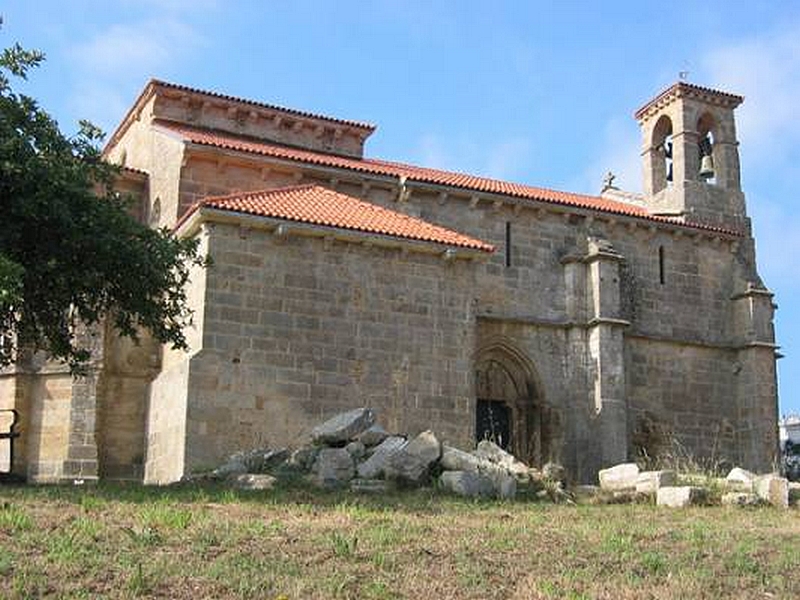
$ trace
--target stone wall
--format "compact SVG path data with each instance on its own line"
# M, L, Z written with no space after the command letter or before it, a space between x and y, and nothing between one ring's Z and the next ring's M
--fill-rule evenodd
M475 347L475 325L472 298L474 266L471 261L457 260L449 262L434 254L295 235L283 239L261 230L244 230L234 225L214 224L209 227L209 251L215 263L208 271L202 351L192 359L188 404L186 470L208 467L236 449L267 445L276 446L304 441L312 426L324 418L356 405L376 408L383 423L393 431L416 433L434 425L443 439L462 444L472 441L474 414L472 357Z

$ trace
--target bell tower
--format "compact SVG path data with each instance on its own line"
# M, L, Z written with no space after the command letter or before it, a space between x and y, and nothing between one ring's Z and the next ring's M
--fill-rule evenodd
M747 229L745 202L740 183L740 169L734 110L744 99L740 96L706 88L680 81L665 90L635 113L643 135L642 151L645 195L648 208L654 213L682 218L688 222L702 223L741 230Z

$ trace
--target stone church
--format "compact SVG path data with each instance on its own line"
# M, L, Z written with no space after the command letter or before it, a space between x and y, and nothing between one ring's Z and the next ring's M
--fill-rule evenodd
M634 113L642 131L643 194L617 190L610 176L599 196L571 193L371 158L363 150L373 126L153 80L148 83L110 139L104 155L124 167L119 188L137 197L136 216L154 227L168 227L178 236L197 238L213 264L193 271L188 293L195 314L187 352L177 352L144 340L137 345L110 330L94 332L90 375L74 380L62 365L29 359L0 374L0 406L19 410L21 435L14 448L14 471L40 482L102 478L167 483L216 464L233 450L302 444L314 425L342 410L373 406L386 429L411 434L430 428L444 441L465 448L488 436L534 466L553 459L565 465L574 481L591 481L598 469L630 459L685 453L699 461L725 461L758 471L771 470L777 449L777 387L772 295L759 278L740 174L734 111L743 98L681 81L664 90Z

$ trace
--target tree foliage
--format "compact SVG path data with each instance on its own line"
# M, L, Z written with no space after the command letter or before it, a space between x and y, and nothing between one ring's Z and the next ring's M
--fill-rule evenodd
M178 348L187 348L183 330L191 318L184 289L191 264L202 264L195 241L175 239L167 230L155 231L139 223L126 210L126 201L112 189L120 169L103 161L98 145L103 134L89 122L81 122L79 132L73 137L64 136L55 121L31 97L15 92L11 80L25 79L31 69L43 62L43 54L14 45L0 54L0 340L0 367L13 362L17 347L43 350L78 371L90 355L74 335L79 327L90 326L109 317L121 334L133 337L144 327L158 340Z

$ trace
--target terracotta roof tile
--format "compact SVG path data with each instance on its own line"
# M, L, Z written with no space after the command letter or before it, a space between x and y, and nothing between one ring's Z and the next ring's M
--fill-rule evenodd
M391 210L318 185L310 184L277 189L242 193L207 198L195 204L186 214L176 228L198 209L203 207L332 227L388 236L436 243L490 252L494 252L494 246L482 241L420 219Z
M705 225L684 223L675 219L652 214L642 207L602 197L560 191L465 174L376 159L360 159L278 145L218 131L209 130L175 122L158 119L155 124L179 135L191 143L224 149L262 155L287 160L389 177L405 177L410 181L454 187L472 191L505 195L520 199L558 204L639 218L693 228L716 231L728 234L741 235L737 232Z

